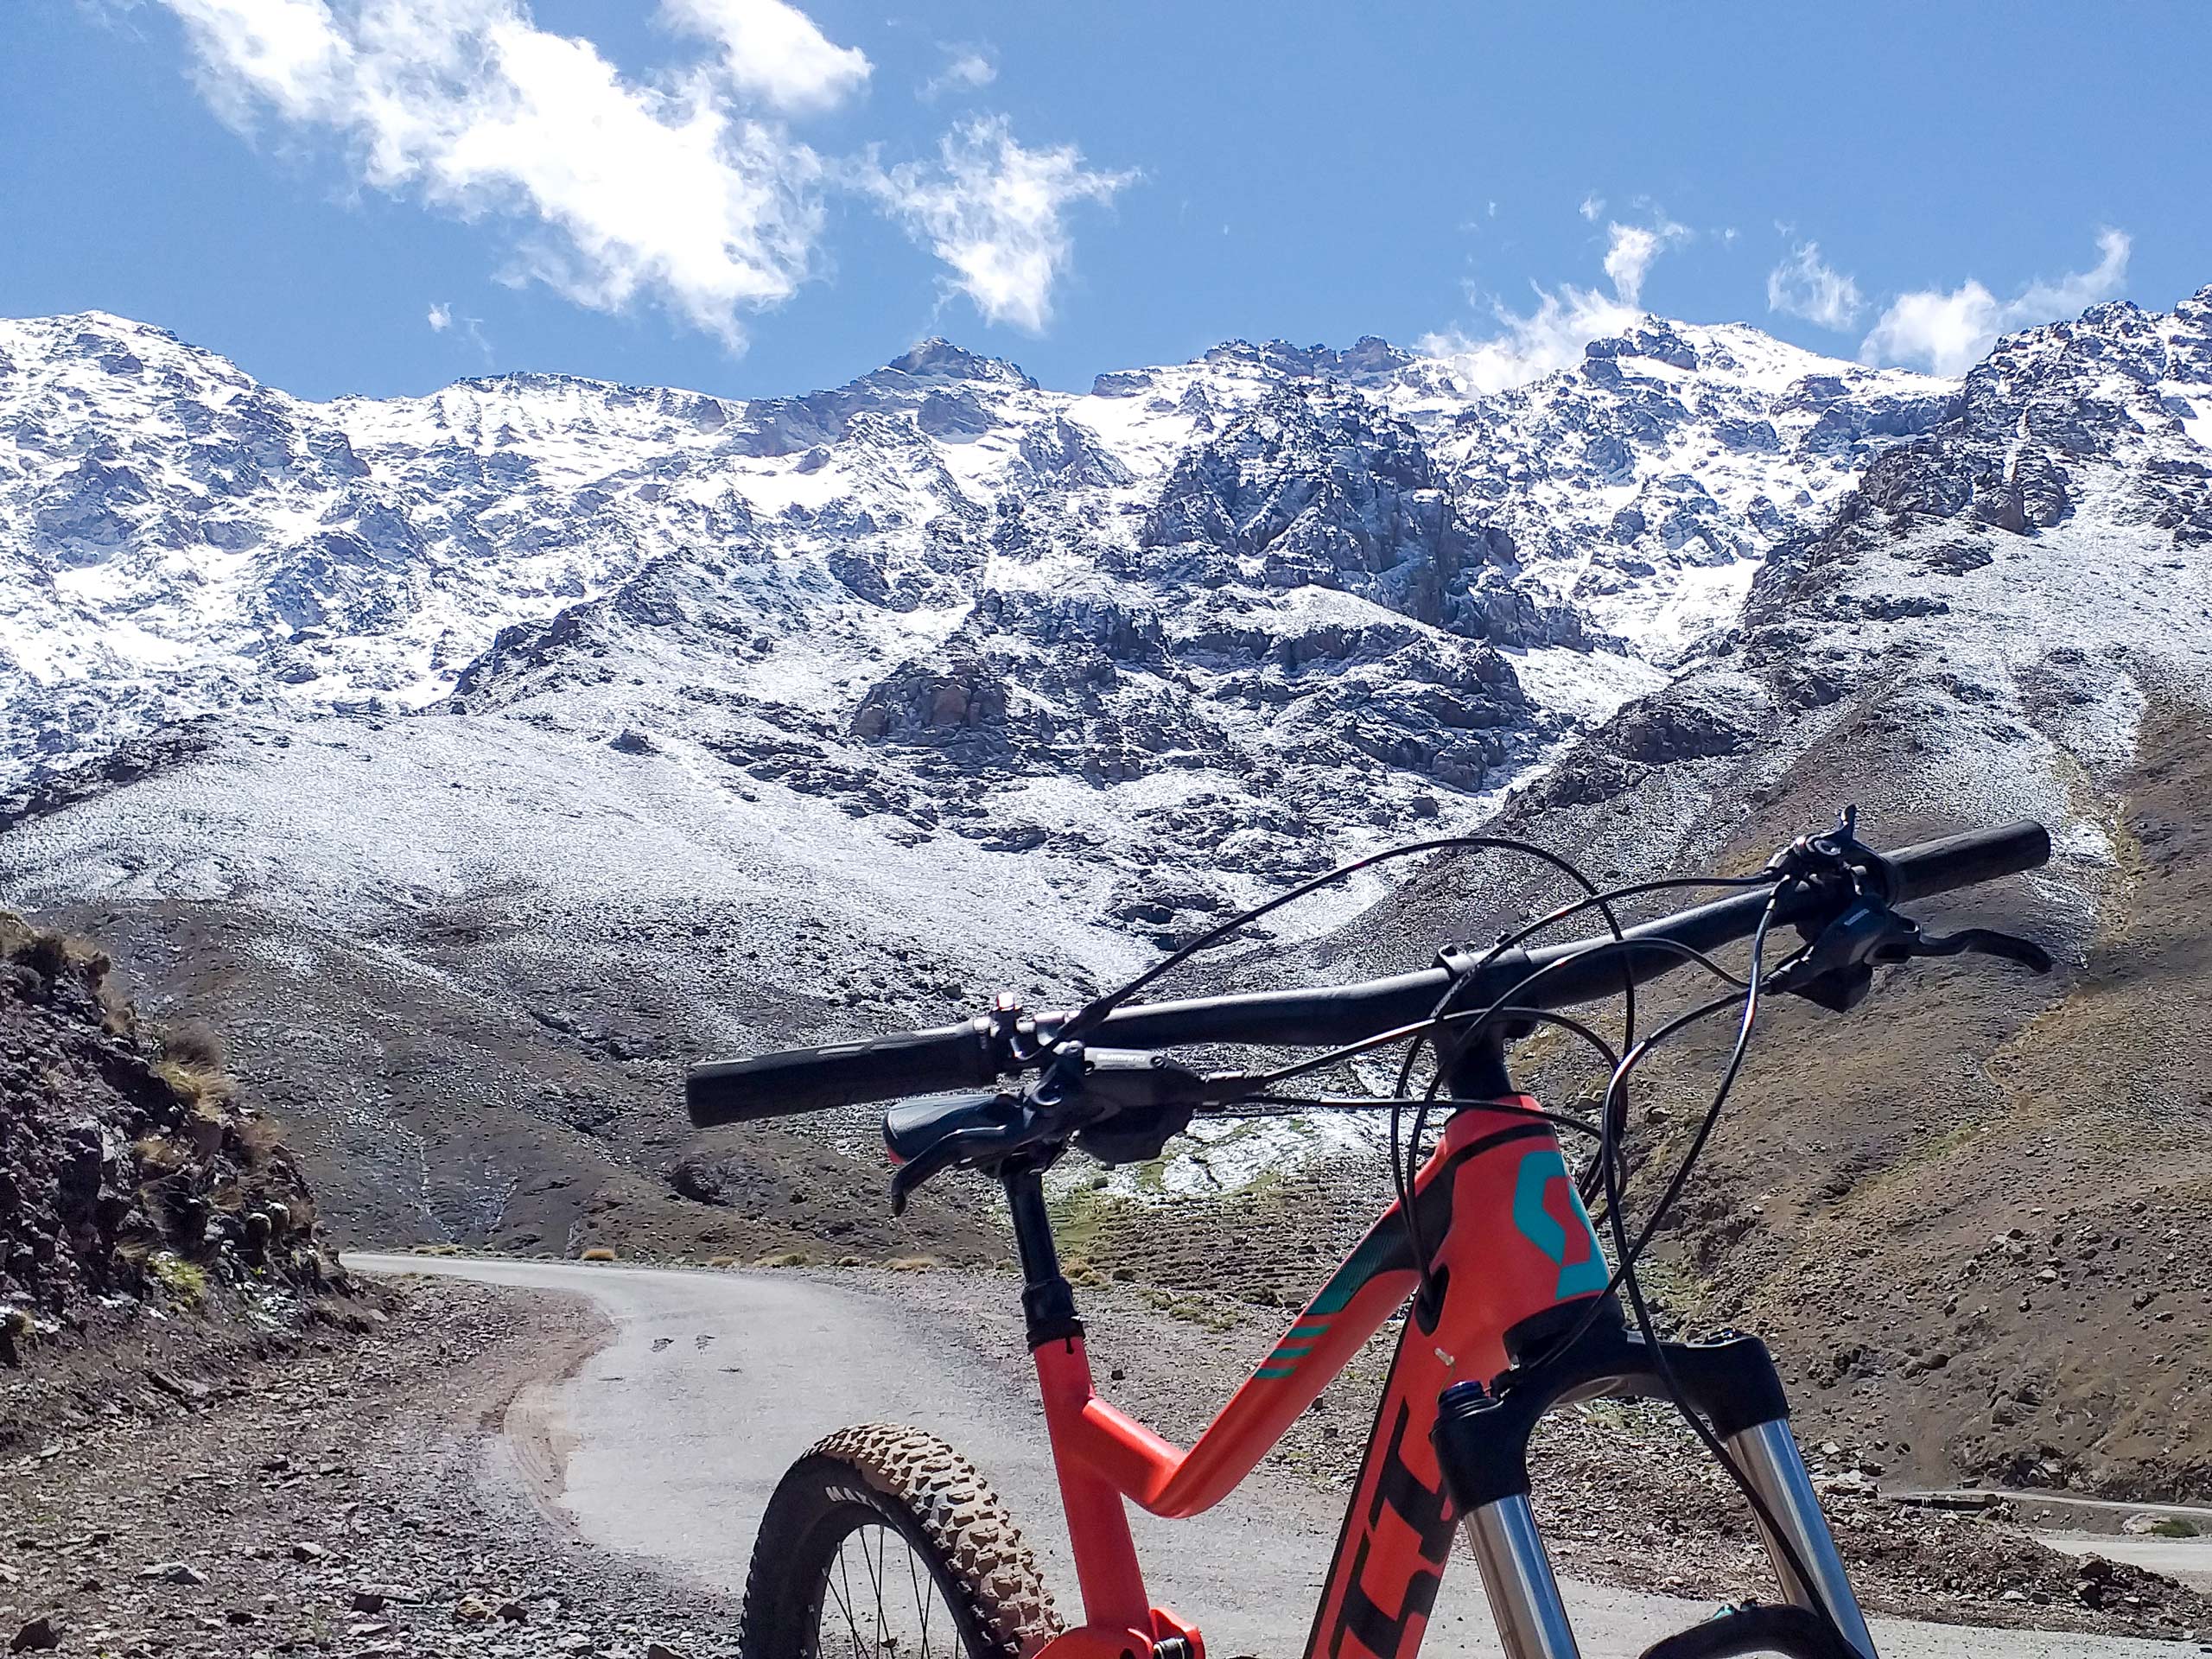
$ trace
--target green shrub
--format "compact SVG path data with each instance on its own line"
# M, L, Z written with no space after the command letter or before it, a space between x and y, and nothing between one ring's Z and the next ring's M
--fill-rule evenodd
M169 1251L158 1251L148 1260L147 1269L154 1280L172 1300L188 1307L198 1307L206 1299L209 1281L204 1269Z

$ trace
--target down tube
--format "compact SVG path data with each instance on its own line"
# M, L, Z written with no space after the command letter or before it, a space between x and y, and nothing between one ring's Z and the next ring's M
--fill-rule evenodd
M1440 1393L1455 1382L1488 1382L1507 1367L1506 1332L1565 1302L1583 1300L1604 1287L1606 1268L1549 1127L1512 1114L1470 1108L1452 1118L1439 1153L1426 1168L1415 1202L1432 1266L1443 1287L1440 1306L1427 1308L1419 1297L1408 1310L1306 1648L1306 1659L1412 1659L1419 1646L1447 1561L1456 1523L1431 1439Z

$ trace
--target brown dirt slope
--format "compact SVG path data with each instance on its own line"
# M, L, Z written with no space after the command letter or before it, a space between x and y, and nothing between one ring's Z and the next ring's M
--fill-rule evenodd
M2134 763L2101 805L2118 862L2101 874L2098 923L2083 955L2044 988L1986 963L1905 969L1847 1021L1793 1008L1767 1049L1707 1180L1685 1245L1721 1308L1774 1331L1796 1355L1822 1417L1898 1447L1901 1461L1933 1477L1954 1470L2019 1484L2067 1484L2128 1495L2212 1492L2212 1281L2200 1249L2211 1220L2212 950L2204 920L2212 894L2212 842L2200 805L2212 780L2212 734L2202 709L2168 700L2145 715ZM1758 847L1772 822L1735 837L1737 849ZM1695 1088L1687 1065L1672 1079L1685 1100ZM1793 1031L1822 1038L1817 1046L1786 1044Z
M963 1205L926 1194L894 1222L874 1117L693 1132L681 1109L682 1064L700 1053L694 1017L647 982L625 983L578 966L496 976L466 904L426 913L410 929L361 938L310 933L243 906L155 902L84 907L60 918L105 940L136 982L158 988L162 1006L188 1010L222 1027L237 1074L287 1127L335 1242L346 1248L452 1243L564 1255L606 1244L626 1255L880 1260L923 1254L950 1261L992 1259L1002 1249L994 1232ZM832 1030L836 1011L797 1007L786 1017L792 1033Z
M2113 850L2105 858L2062 855L2050 878L2016 879L1916 907L1934 929L1974 921L2045 938L2062 959L2047 981L1984 959L1884 969L1866 1004L1841 1017L1794 1002L1770 1004L1750 1064L1656 1264L1679 1305L1769 1334L1812 1428L1878 1454L1898 1484L1977 1478L2135 1496L2212 1494L2212 1278L2201 1253L2211 1217L2212 950L2204 918L2212 899L2212 841L2201 805L2212 785L2212 722L2193 700L2152 684L2132 760L2100 779L2075 766L2066 781L2079 815ZM1864 696L1793 757L1676 760L1582 802L1556 785L1516 801L1509 824L1620 880L1673 869L1750 870L1789 836L1827 822L1838 801L1860 799L1870 838L1892 846L1974 824L1966 811L1933 808L1921 781L1942 710L1925 709L1908 686ZM1478 938L1557 898L1555 887L1432 870L1335 943L1337 973L1408 965L1409 941ZM1709 1093L1727 1033L1707 1027L1640 1072L1631 1211L1655 1192ZM1589 1071L1548 1034L1524 1047L1523 1079L1562 1101L1589 1084Z

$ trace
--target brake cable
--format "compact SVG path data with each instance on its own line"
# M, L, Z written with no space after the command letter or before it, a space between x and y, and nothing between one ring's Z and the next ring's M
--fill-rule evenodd
M1458 1040L1465 1047L1491 1020L1501 1018L1510 998L1525 994L1529 986L1568 964L1615 951L1625 959L1639 950L1654 950L1695 963L1725 982L1740 988L1743 983L1706 953L1669 939L1615 938L1535 969L1474 1018ZM1401 1162L1398 1111L1393 1111L1389 1147L1394 1181L1420 1271L1424 1294L1432 1290L1427 1257L1409 1192L1417 1178L1421 1147L1430 1112L1437 1103L1446 1074L1440 1063L1415 1113L1413 1128ZM1608 1095L1596 1157L1601 1163L1616 1158L1618 1133ZM1504 939L1469 976L1448 990L1440 1008L1509 945ZM1402 1098L1421 1038L1417 1035L1401 1069L1398 1090ZM1461 1013L1433 1014L1422 1029L1430 1029L1468 1017ZM1632 1025L1624 1033L1624 1047L1633 1045Z
M1218 1117L1280 1117L1285 1110L1355 1112L1386 1109L1403 1098L1388 1096L1291 1096L1267 1094L1243 1097L1230 1106L1202 1109L1198 1116ZM1603 1133L1599 1126L1573 1115L1544 1109L1498 1104L1473 1097L1445 1097L1436 1103L1452 1108L1482 1108L1566 1128L1594 1138ZM1249 1103L1275 1109L1262 1112L1240 1109Z
M1580 961L1597 949L1628 946L1610 907L1613 900L1651 893L1718 887L1754 887L1774 880L1770 872L1746 877L1666 877L1599 892L1580 871L1567 871L1586 889L1586 898L1564 904L1515 931L1504 931L1468 973L1448 988L1432 1014L1432 1020L1441 1020L1456 997L1509 950L1565 919L1594 907L1601 912L1613 931L1613 940L1562 959ZM1424 1095L1401 1162L1399 1146L1399 1115L1394 1110L1390 1126L1389 1155L1395 1191L1405 1212L1424 1293L1432 1290L1426 1255L1408 1196L1420 1163L1420 1149L1429 1111L1436 1103L1445 1058L1439 1046L1439 1073ZM1618 1160L1628 1117L1624 1093L1616 1107L1609 1095L1598 1146L1592 1165L1575 1185L1586 1204L1594 1196L1597 1166ZM1623 1046L1635 1045L1634 976L1624 970ZM1402 1096L1410 1083L1423 1039L1416 1035L1400 1065L1397 1090ZM1741 984L1701 952L1690 955L1726 982ZM1487 1013L1460 1037L1461 1045L1470 1043L1492 1015ZM1689 949L1670 941L1653 941L1685 952Z
M1766 884L1772 879L1770 871L1739 877L1703 876L1663 878L1611 889L1605 896L1614 899L1665 891L1694 890L1716 887L1743 888ZM1540 932L1590 908L1592 901L1586 899L1562 906L1504 938L1484 959L1485 963ZM1618 1110L1608 1108L1606 1116L1607 1138L1601 1141L1599 1158L1617 1157L1627 1128L1627 1102L1624 1091L1618 1102ZM1586 1204L1593 1200L1598 1185L1598 1163L1594 1160L1576 1185Z
M1511 837L1459 836L1404 843L1358 858L1311 879L1204 932L1116 988L1094 998L1041 1041L1034 1058L1040 1062L1098 1024L1139 992L1198 953L1221 943L1251 923L1323 887L1389 861L1429 852L1452 851L1514 851L1552 865L1581 886L1605 918L1614 942L1624 935L1605 896L1568 860L1534 843ZM1623 986L1626 1019L1632 1032L1634 1012L1634 987L1631 980Z
M1441 1026L1470 1023L1469 1037L1491 1018L1526 1019L1587 1033L1586 1027L1546 1009L1507 1002L1553 969L1571 962L1579 964L1587 953L1580 953L1539 967L1486 1008L1437 1014L1282 1066L1249 1079L1255 1088L1266 1088L1422 1035ZM1589 947L1592 952L1657 950L1694 963L1740 990L1744 982L1707 954L1667 938L1627 938L1601 941ZM1604 1046L1610 1065L1618 1064L1618 1057L1609 1043Z
M1208 1109L1206 1115L1226 1116L1276 1116L1280 1113L1242 1113L1236 1107L1250 1103L1296 1109L1350 1111L1398 1108L1403 1104L1403 1096L1295 1096L1275 1094L1267 1085L1347 1058L1347 1052L1341 1051L1305 1065L1289 1067L1255 1080L1260 1086L1223 1108ZM1584 1022L1551 1010L1521 1006L1494 1007L1480 1016L1484 1020L1495 1014L1552 1026L1576 1033L1597 1049L1612 1069L1619 1061L1611 1046ZM1570 1114L1520 1103L1454 1097L1437 1103L1454 1107L1478 1107L1549 1123L1594 1137L1602 1136L1602 1128ZM1349 1053L1399 1040L1424 1027L1413 1027L1349 1048Z
M1751 963L1736 1040L1712 1102L1681 1161L1633 1246L1629 1243L1622 1209L1618 1171L1609 1164L1605 1170L1609 1225L1623 1268L1616 1273L1657 1374L1677 1413L1747 1502L1816 1613L1842 1648L1852 1647L1795 1542L1783 1531L1770 1506L1715 1432L1692 1407L1675 1370L1643 1294L1636 1264L1684 1187L1719 1116L1742 1066L1758 1016L1764 973L1764 948L1784 884L1778 884L1753 936ZM1668 1036L1695 1021L1681 1021L1661 1033L1638 1052L1624 1058L1616 1074L1616 1083L1624 1090L1627 1075Z

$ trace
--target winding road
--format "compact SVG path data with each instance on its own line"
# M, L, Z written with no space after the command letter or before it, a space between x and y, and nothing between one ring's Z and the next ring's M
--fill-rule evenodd
M347 1266L370 1274L434 1274L587 1298L608 1319L612 1338L579 1367L527 1388L506 1413L504 1443L535 1489L592 1542L720 1590L741 1591L757 1520L780 1473L814 1439L849 1422L889 1419L926 1426L963 1450L993 1481L1039 1554L1048 1582L1071 1605L1074 1582L1041 1424L1032 1399L972 1358L968 1345L887 1290L788 1273L655 1269L580 1263L348 1254ZM1213 1511L1173 1523L1136 1513L1137 1540L1155 1599L1201 1623L1214 1654L1286 1656L1300 1651L1342 1511L1296 1480L1264 1481L1264 1471ZM1993 1631L1875 1620L1884 1659L2166 1659L2171 1643ZM1567 1580L1567 1592L1587 1659L1631 1654L1710 1611L1702 1605ZM1496 1655L1479 1580L1468 1567L1447 1575L1433 1616L1433 1651Z

